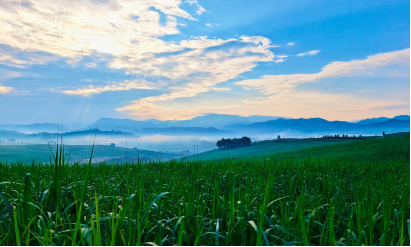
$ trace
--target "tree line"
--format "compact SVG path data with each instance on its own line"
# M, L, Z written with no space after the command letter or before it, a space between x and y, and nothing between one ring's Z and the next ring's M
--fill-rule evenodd
M321 138L340 138L340 136L340 135L325 135ZM346 138L351 137L347 135L346 135L343 134L341 137L344 138ZM354 138L356 137L355 135L350 136L352 137ZM357 137L362 137L362 135L360 135Z
M219 149L223 149L223 148L227 149L232 148L247 147L251 146L251 140L249 137L245 136L244 137L231 139L230 138L226 139L222 138L222 139L217 141L216 145Z

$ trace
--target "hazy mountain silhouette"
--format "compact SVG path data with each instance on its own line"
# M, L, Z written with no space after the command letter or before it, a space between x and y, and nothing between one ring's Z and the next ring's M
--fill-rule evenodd
M324 133L348 131L352 132L383 131L408 131L410 115L402 115L391 118L381 117L361 120L355 123L342 121L328 121L322 118L298 119L281 118L274 116L254 116L244 117L236 115L216 114L210 114L187 120L171 120L163 121L154 119L150 119L142 121L127 119L101 118L93 124L77 130L84 131L92 130L96 128L104 132L120 131L142 136L143 135L156 135L156 134L177 136L178 135L200 135L207 136L230 135L239 132L244 134L259 133L264 134L291 131L295 133ZM55 133L62 130L61 125L49 123L38 123L27 125L0 125L0 130L7 130L31 134L44 132ZM64 132L74 132L68 135L82 135L64 127Z
M195 136L215 136L230 135L234 133L235 132L231 131L222 130L212 127L207 128L199 127L171 127L167 128L147 128L137 131L137 134L146 135L155 135L157 134L171 136L182 136L186 135Z
M378 117L380 118L372 118L361 120L357 122L354 123L364 125L369 124L378 123L390 120L390 118L382 117Z
M382 117L376 118L370 118L364 119L353 123L355 123L364 125L365 124L370 124L383 122L387 121L391 119L408 120L410 120L410 116L408 115L398 115L400 116L396 116L393 118Z
M11 124L1 125L0 123L0 130L12 130L24 133L29 133L48 132L52 133L60 131L59 130L59 128L62 129L62 126L58 124L48 123L36 123L32 124L25 125L15 124Z
M185 120L175 123L175 127L210 127L221 128L228 125L235 124L248 124L256 122L260 122L278 119L281 117L275 116L262 116L256 115L245 117L236 115L218 114L209 114L202 116L196 117L190 120Z
M139 130L147 128L155 128L186 127L221 128L228 125L240 123L246 124L271 120L277 119L280 117L272 116L257 116L259 115L244 117L236 115L214 114L210 114L201 116L188 120L169 120L163 121L154 119L150 119L143 121L124 119L101 118L93 124L83 129L92 129L98 127L98 129L103 130L119 130L128 132L133 133ZM192 130L187 129L188 132Z
M341 121L329 121L319 118L315 118L305 119L302 118L298 119L280 119L250 124L236 124L227 126L222 129L245 133L254 133L263 134L287 132L288 131L295 133L322 133L326 134L339 133L343 134L343 132L352 133L366 133L370 132L409 131L410 127L410 120L391 119L387 121L377 123L365 124L352 123Z
M408 115L400 115L395 117L392 119L406 120L410 120L410 116Z

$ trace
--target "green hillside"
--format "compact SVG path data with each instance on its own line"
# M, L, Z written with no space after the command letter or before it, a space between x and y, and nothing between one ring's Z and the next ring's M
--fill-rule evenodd
M235 158L252 157L265 155L273 153L284 152L307 148L320 146L333 144L347 142L358 141L359 139L348 138L346 139L342 138L338 139L324 139L320 138L318 139L288 139L260 141L261 142L254 143L249 147L230 149L217 149L193 155L187 157L188 160L216 160L220 159Z
M277 153L273 153L264 157L267 158L279 161L288 159L297 160L317 159L320 160L330 160L342 162L357 163L386 163L389 161L396 162L409 163L410 153L410 132L398 133L379 138L365 140L354 142L342 143L334 145L327 145L319 147L308 148L304 149L287 152Z
M161 153L152 151L132 149L120 147L111 147L107 145L96 145L94 149L93 158L93 162L125 160L126 158L130 161L134 159L137 160L139 156L142 162L150 159L169 159L173 158L173 154L169 153ZM17 162L15 161L30 162L34 159L38 162L49 162L52 154L48 145L39 144L37 145L0 145L0 161ZM92 148L92 145L64 145L65 150L66 160L70 159L70 162L77 162L81 160L89 161ZM57 145L51 145L53 151L54 153Z

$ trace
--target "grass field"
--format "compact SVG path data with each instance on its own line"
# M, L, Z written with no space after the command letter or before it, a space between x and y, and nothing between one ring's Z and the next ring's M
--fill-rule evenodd
M173 159L173 153L162 153L145 150L141 150L119 147L111 147L107 145L97 145L94 147L93 162L99 162L109 160L115 161L120 160L124 161L126 160L137 160L139 156L141 161L146 161L150 159ZM38 144L34 145L0 145L0 161L16 162L20 161L24 163L31 162L34 160L38 162L50 162L50 157L53 156L49 146L45 144ZM65 150L66 160L72 162L78 162L82 160L88 162L91 153L92 145L65 145ZM56 145L52 145L53 152L55 151Z
M143 164L129 163L118 165L103 163L96 165L78 164L68 165L58 158L51 165L29 164L0 164L0 245L214 245L409 245L410 203L410 134L399 136L322 146L253 158L212 161L198 161L178 160Z
M204 152L194 155L188 157L189 160L214 160L232 158L236 158L253 157L271 154L281 152L285 152L307 148L338 143L355 141L359 140L351 139L346 139L340 138L342 139L289 139L273 140L261 141L254 144L254 143L249 147L238 148L232 149L217 149Z

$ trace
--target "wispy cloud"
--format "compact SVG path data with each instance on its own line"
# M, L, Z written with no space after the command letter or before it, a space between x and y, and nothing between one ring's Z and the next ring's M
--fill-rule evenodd
M296 44L294 42L290 42L286 45L288 46L292 46Z
M12 89L11 87L7 87L3 86L0 84L0 94L4 94L9 93L13 90Z
M0 81L5 79L17 77L21 77L22 75L22 73L14 71L6 70L0 68ZM0 83L0 94L5 94L9 93L13 91L13 88L11 87L4 86Z
M199 9L195 12L200 15L204 12L209 12L203 8L198 2L197 0L186 0L185 3L189 3L190 5L194 5L193 4L197 6L198 8Z
M275 63L279 63L284 62L284 59L279 59L275 60Z
M22 77L22 73L21 72L8 70L2 69L0 67L0 79L5 79L17 77Z
M310 51L298 54L297 56L309 56L318 54L320 51L321 50L312 50L314 51Z
M211 27L213 26L209 23L208 23L204 25L207 25L205 26Z
M201 15L203 12L209 12L206 10L201 6L200 5L197 11L197 14Z
M0 46L0 64L1 64L12 67L20 68L24 68L30 65L37 64L44 64L51 61L56 60L56 57L49 54L41 54L34 52L27 52L22 55L19 49L15 49L11 48L7 49L4 47Z
M116 83L112 83L108 85L101 87L89 86L86 88L77 89L73 90L69 90L61 91L62 93L70 95L74 95L89 96L93 94L99 94L108 91L124 91L134 89L155 89L155 87L149 86L146 82L128 81L124 81L126 82Z
M398 64L405 68L409 67L410 53L410 49L403 50L373 55L363 60L355 60L347 62L333 62L325 66L319 73L309 74L274 75L265 75L259 79L243 80L233 84L256 88L260 90L267 95L274 95L287 92L295 88L299 84L310 82L329 77L346 76L354 76L364 74L369 76L378 72L380 68L394 64ZM404 72L397 72L398 74L394 73L389 76L404 76Z
M377 112L389 112L389 114L403 114L404 109L409 109L409 103L404 103L404 95L400 96L397 92L396 97L386 98L377 97L373 98L357 96L343 91L336 93L331 93L324 91L314 90L310 91L298 89L299 84L311 83L328 78L340 78L342 82L354 78L369 78L368 83L374 78L390 78L389 81L409 81L410 61L410 49L378 54L370 56L363 60L354 60L346 62L333 62L325 66L320 72L312 74L267 75L257 79L239 81L233 84L243 86L244 90L258 89L262 96L255 99L246 99L242 101L245 105L241 107L245 113L248 109L256 109L263 112L272 109L279 115L288 113L289 116L296 117L328 116L329 119L334 119L353 118L354 115L358 117L373 116ZM372 84L364 85L367 89L372 89ZM350 109L357 109L354 114ZM409 102L409 95L405 95ZM409 91L409 84L406 90Z
M97 67L97 64L95 63L88 63L84 65L89 68L93 68Z

